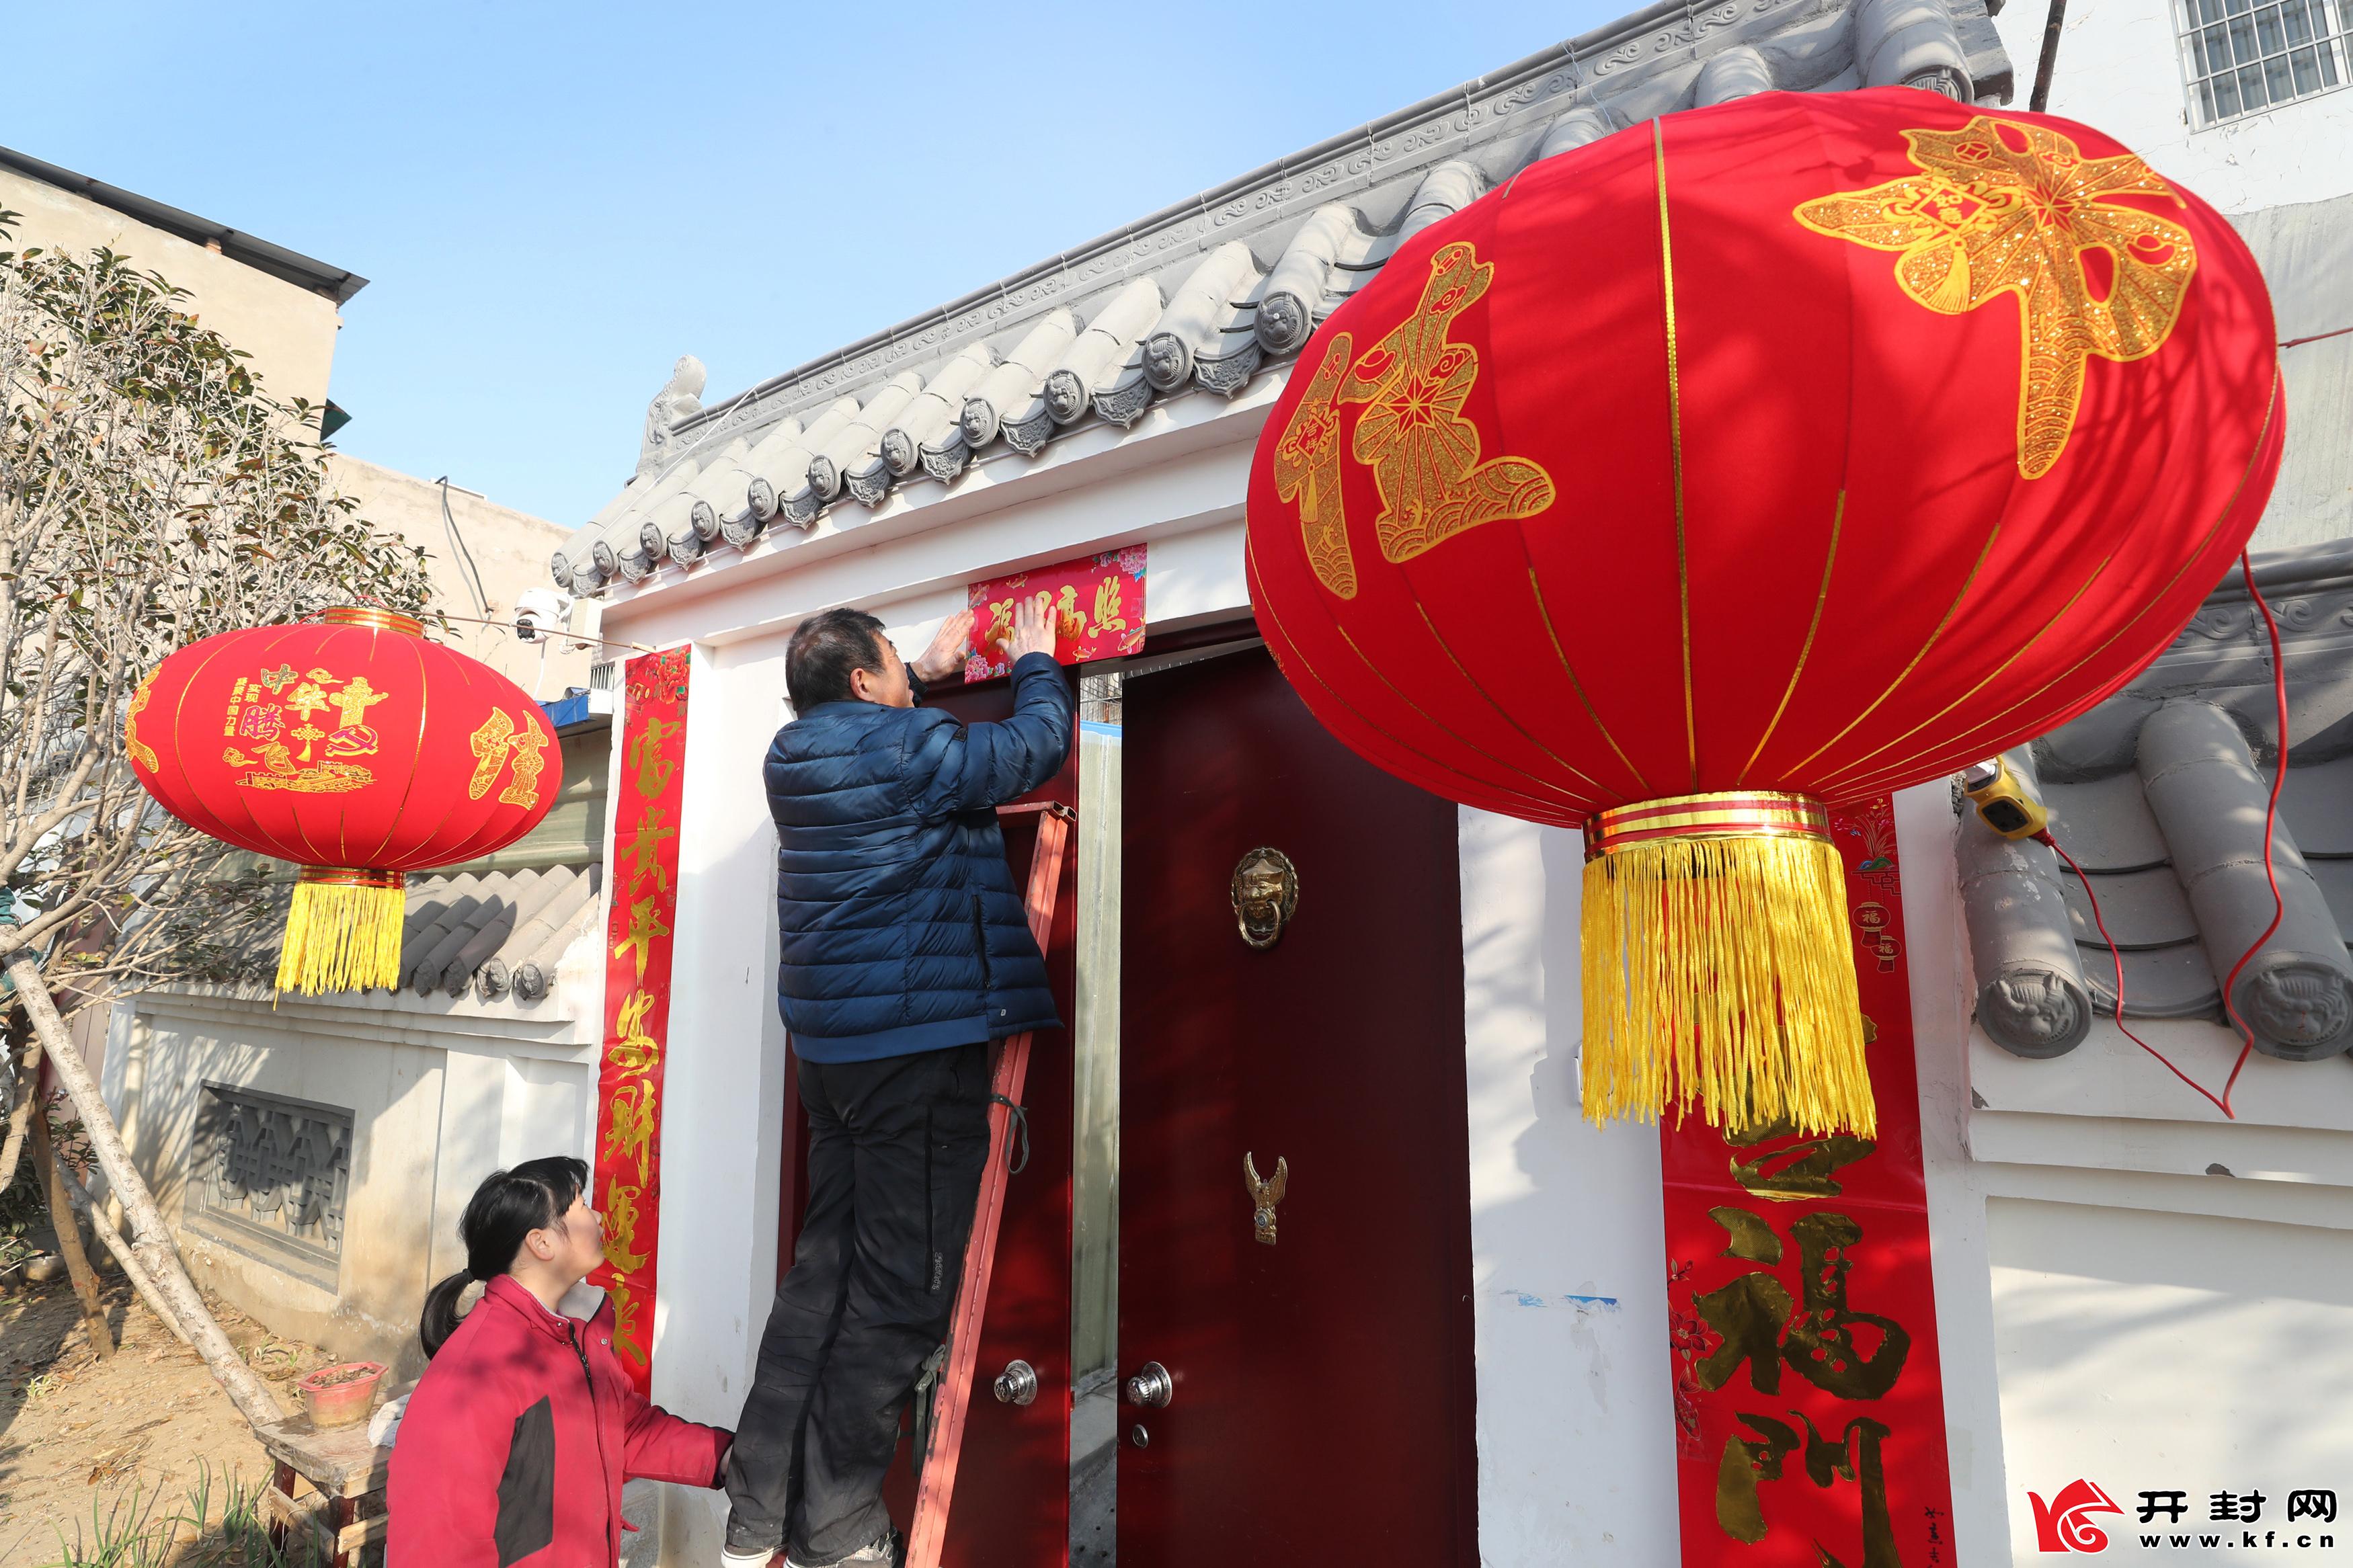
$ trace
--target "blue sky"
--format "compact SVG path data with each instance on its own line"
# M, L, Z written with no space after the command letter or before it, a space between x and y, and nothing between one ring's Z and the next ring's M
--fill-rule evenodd
M345 310L331 391L354 418L337 443L353 455L428 479L439 476L567 525L584 521L631 472L644 408L681 352L702 357L717 398L1299 148L1502 66L1636 7L1628 0L1443 7L1368 0L1314 5L1202 0L1173 5L281 5L6 6L11 69L0 96L0 143L267 238L372 279Z

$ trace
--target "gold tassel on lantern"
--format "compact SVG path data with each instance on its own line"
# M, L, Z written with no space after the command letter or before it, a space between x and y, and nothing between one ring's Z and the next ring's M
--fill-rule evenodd
M289 917L276 983L279 991L306 994L398 987L405 919L405 879L401 872L305 866L301 872Z
M1582 909L1583 1102L1588 1120L1651 1119L1672 1105L1680 1120L1696 1101L1707 1123L1735 1131L1783 1121L1804 1132L1875 1135L1875 1118L1846 913L1843 872L1822 804L1799 795L1745 791L1648 801L1600 813L1588 823Z

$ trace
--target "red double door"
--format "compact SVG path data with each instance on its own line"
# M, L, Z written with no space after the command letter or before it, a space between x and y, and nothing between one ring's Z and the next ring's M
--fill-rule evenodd
M1127 678L1124 699L1119 1324L1122 1381L1155 1363L1169 1374L1166 1404L1120 1406L1115 1515L1120 1568L1177 1568L1229 1560L1471 1568L1477 1563L1462 982L1455 808L1363 763L1317 726L1260 648ZM1041 1037L1029 1082L1033 1159L1011 1184L944 1556L948 1568L1047 1568L1068 1561L1071 1050L1058 1034ZM1298 870L1297 911L1271 948L1244 942L1229 894L1238 864L1261 847L1282 851ZM1072 1015L1071 943L1076 887L1066 879L1050 961L1065 1018ZM1245 1154L1262 1178L1287 1170L1271 1247L1260 1241ZM1015 1358L1037 1368L1040 1390L1028 1406L997 1403L987 1384ZM987 688L945 699L966 720L999 717L1007 695ZM1008 854L1026 868L1032 827L1008 831ZM1075 764L1044 794L1075 803ZM894 1513L908 1518L913 1489L894 1477Z

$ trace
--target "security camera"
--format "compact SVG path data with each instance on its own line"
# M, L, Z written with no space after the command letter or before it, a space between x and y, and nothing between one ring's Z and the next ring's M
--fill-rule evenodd
M528 643L539 641L544 635L566 626L574 601L571 597L550 589L535 588L524 592L518 598L515 616L515 632L519 641Z

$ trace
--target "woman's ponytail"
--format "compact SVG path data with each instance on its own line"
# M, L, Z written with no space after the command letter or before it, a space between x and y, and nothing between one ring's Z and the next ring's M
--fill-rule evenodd
M427 1359L432 1358L455 1331L459 1322L459 1303L467 1287L473 1282L470 1273L462 1270L451 1275L431 1289L427 1297L419 1326L419 1338Z
M529 1162L488 1176L470 1199L459 1223L459 1235L467 1248L468 1268L444 1279L427 1293L419 1326L419 1338L427 1359L434 1357L459 1325L459 1303L470 1283L490 1281L509 1271L530 1233L555 1226L586 1189L589 1173L584 1162L571 1157L549 1157Z

